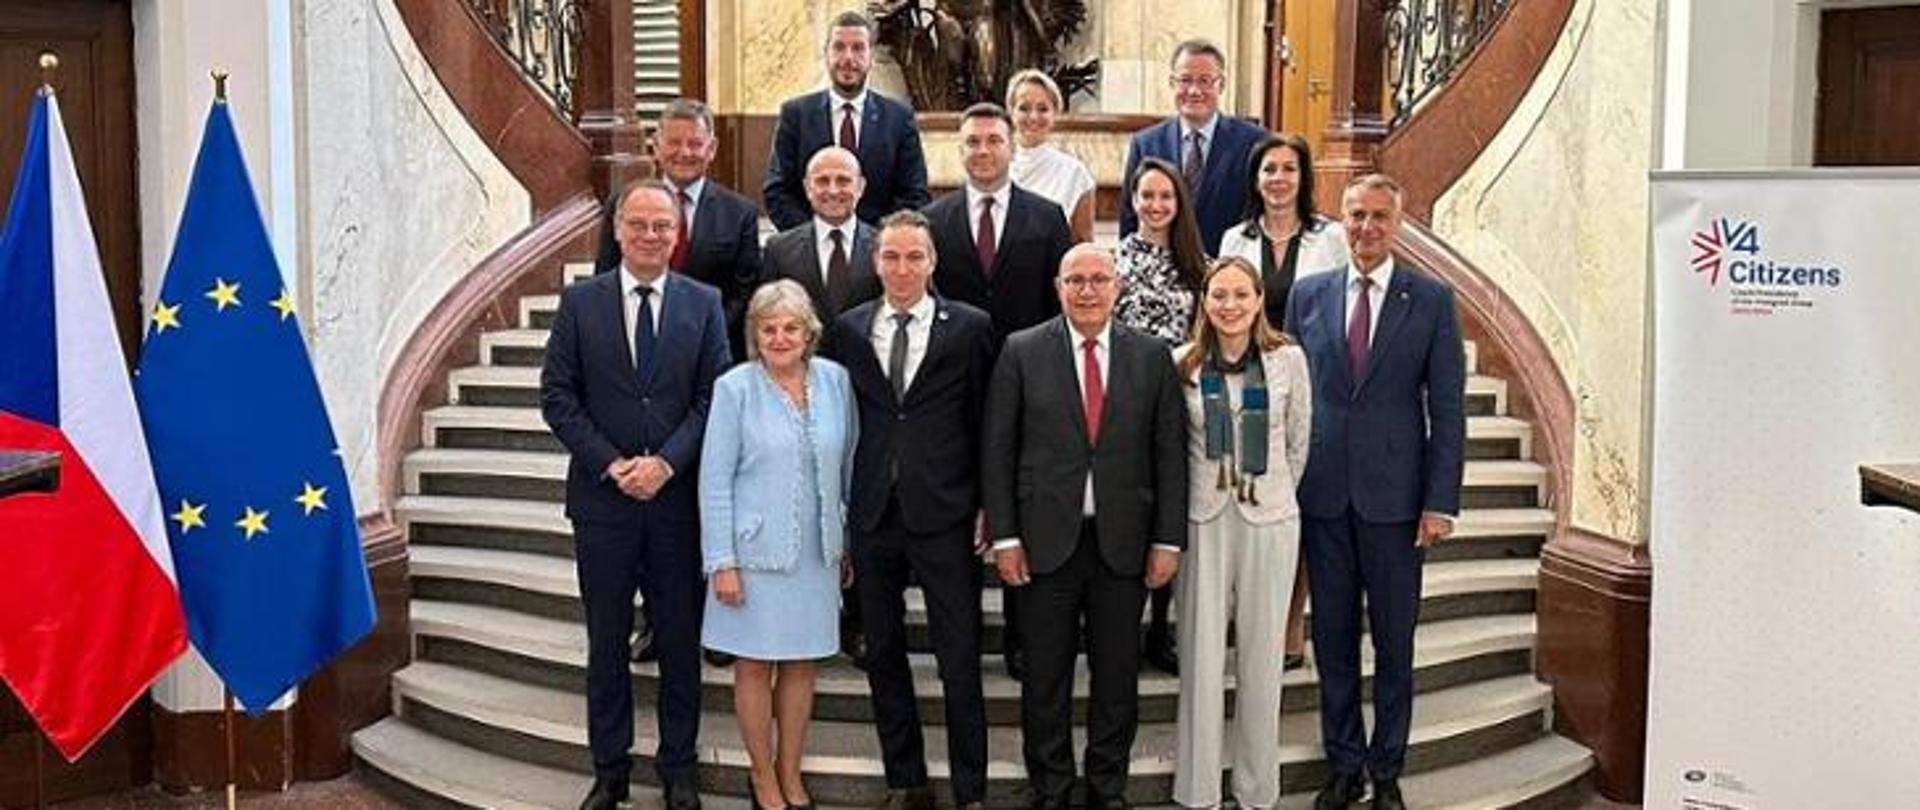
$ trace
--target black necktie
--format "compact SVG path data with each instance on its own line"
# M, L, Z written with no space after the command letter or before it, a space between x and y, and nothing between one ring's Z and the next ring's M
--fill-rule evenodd
M907 364L910 336L908 326L915 316L910 312L897 312L892 315L895 325L889 354L888 369L889 378L897 401L903 401L907 385Z
M634 353L636 373L644 381L650 366L656 339L650 298L654 290L650 286L639 285L634 288L634 292L641 297L633 330L634 338Z
M843 232L837 228L829 231L832 247L827 267L826 291L830 310L836 316L848 307L852 291L849 260L846 249Z

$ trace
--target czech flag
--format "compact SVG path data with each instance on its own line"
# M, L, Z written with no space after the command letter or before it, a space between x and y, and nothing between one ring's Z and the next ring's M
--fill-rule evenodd
M56 493L15 495L0 502L0 675L61 753L70 761L81 757L186 648L186 626L172 572L162 509L78 178L56 99L44 88L33 103L26 147L0 239L0 448L57 451L63 459Z

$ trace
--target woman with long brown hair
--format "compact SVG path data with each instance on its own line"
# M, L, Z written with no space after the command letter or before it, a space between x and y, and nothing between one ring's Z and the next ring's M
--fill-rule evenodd
M1237 256L1215 261L1203 281L1202 316L1194 326L1192 341L1176 350L1175 361L1185 391L1189 430L1189 539L1177 579L1180 680L1175 801L1186 807L1220 806L1223 764L1230 766L1233 797L1245 808L1273 808L1279 797L1282 626L1300 551L1300 521L1294 486L1308 459L1312 394L1304 350L1268 323L1260 270ZM1236 689L1229 762L1225 762L1228 628L1232 625L1238 650L1233 659Z

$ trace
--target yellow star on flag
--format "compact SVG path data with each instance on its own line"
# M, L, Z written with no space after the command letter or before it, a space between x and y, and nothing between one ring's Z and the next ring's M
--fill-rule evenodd
M270 302L270 306L280 312L280 320L284 321L295 314L295 304L290 292L283 288L279 296Z
M269 532L266 522L270 512L261 511L257 512L249 506L245 508L245 515L234 524L245 532L245 539L250 540L257 534Z
M181 306L177 304L169 306L162 302L157 302L152 313L152 321L156 334L163 333L168 329L181 327L178 317Z
M216 278L214 287L205 293L207 297L215 302L217 311L223 311L230 306L239 307L241 302L238 296L240 287L238 283L230 284L221 278Z
M325 496L328 491L326 487L316 487L310 483L303 483L303 493L294 499L304 510L303 514L309 515L317 509L326 510Z
M185 534L194 528L203 528L207 526L202 515L207 505L203 504L195 505L183 499L181 503L180 510L169 517L179 524L181 535Z

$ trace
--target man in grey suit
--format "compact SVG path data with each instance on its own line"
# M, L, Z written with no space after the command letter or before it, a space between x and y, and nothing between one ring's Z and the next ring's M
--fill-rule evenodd
M999 575L1026 616L1021 639L1029 669L1022 688L1022 727L1031 806L1040 810L1065 810L1076 773L1072 752L1074 660L1084 638L1091 678L1085 770L1088 808L1126 808L1125 790L1137 722L1139 619L1148 588L1164 585L1174 577L1187 536L1186 414L1183 393L1168 351L1161 342L1118 325L1111 317L1121 284L1111 252L1084 243L1065 253L1055 283L1063 315L1009 336L995 365L983 429L982 494Z
M765 249L767 271L765 281L790 277L807 289L821 323L832 325L839 315L857 305L879 297L882 286L874 272L873 257L876 235L872 226L855 218L855 207L866 185L856 155L845 149L831 145L815 153L806 166L805 192L813 214L810 220L771 237Z

